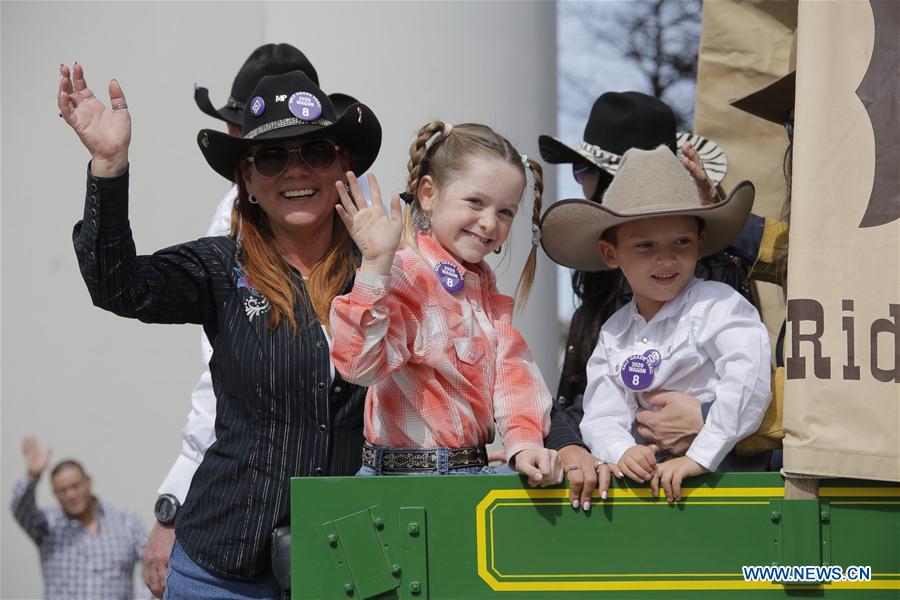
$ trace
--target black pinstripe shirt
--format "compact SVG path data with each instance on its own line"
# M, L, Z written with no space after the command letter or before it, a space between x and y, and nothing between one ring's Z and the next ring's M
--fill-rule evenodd
M128 174L113 178L95 178L88 174L84 219L75 225L73 237L80 268L94 304L119 315L154 323L201 323L214 349L210 367L217 403L216 438L196 473L176 523L177 537L193 561L226 578L249 579L270 570L270 539L273 528L289 523L289 480L292 476L353 474L360 466L365 389L330 376L329 348L321 326L308 303L296 300L297 334L283 321L274 331L267 326L271 310L266 299L257 292L238 264L236 242L226 237L206 238L168 248L149 256L137 256L128 220ZM297 287L304 290L302 278L295 273Z

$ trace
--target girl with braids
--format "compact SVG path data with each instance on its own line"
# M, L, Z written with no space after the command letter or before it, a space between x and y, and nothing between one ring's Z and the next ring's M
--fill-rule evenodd
M513 299L498 293L494 274L483 258L506 242L526 185L526 169L532 172L534 196L532 223L537 224L543 187L539 163L519 154L511 143L485 125L472 124L450 125L436 120L422 127L410 149L409 176L404 200L410 205L401 218L400 195L392 198L389 218L384 211L375 177L367 176L373 203L369 208L354 175L348 172L349 191L337 184L342 203L335 207L363 255L352 292L333 300L330 323L336 337L331 356L337 370L349 381L369 387L366 399L362 475L474 473L487 471L485 445L493 439L495 420L512 467L527 477L531 486L560 483L562 475L556 452L544 448L543 439L549 428L550 394L520 333L512 325ZM519 304L526 302L534 276L536 251L533 247L517 288ZM402 236L406 246L398 250Z

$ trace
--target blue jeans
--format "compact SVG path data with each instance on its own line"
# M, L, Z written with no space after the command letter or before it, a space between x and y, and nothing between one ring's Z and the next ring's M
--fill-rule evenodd
M244 581L224 578L209 572L191 559L176 538L172 552L170 556L164 596L165 600L247 600L278 599L283 596L273 574L269 573L253 581Z

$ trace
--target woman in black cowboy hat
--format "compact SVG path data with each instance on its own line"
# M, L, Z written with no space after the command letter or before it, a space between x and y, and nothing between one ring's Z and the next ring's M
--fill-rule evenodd
M109 84L110 109L89 90L80 65L62 67L58 95L60 113L90 152L84 219L76 225L73 236L81 271L95 304L117 314L153 323L201 323L214 349L210 365L217 400L216 441L207 451L176 521L176 544L171 557L166 598L223 598L276 597L280 593L271 571L270 542L272 530L289 520L288 482L292 476L353 474L360 466L364 389L343 382L330 364L327 312L333 297L349 289L356 267L356 251L340 219L335 218L336 183L348 169L360 174L372 164L380 148L381 128L375 115L363 104L352 105L338 118L328 97L300 71L262 78L244 109L241 139L208 129L200 132L197 140L209 165L239 186L231 236L205 238L167 248L149 256L136 256L128 220L128 153L132 123L120 85L114 80Z

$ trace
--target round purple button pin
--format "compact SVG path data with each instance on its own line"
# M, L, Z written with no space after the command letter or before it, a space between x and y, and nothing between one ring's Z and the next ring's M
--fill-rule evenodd
M434 271L441 284L448 292L455 293L459 291L463 288L463 281L462 274L458 268L452 263L441 261L434 267Z
M251 114L255 117L259 117L264 111L266 105L264 99L260 96L256 96L251 100L250 107Z
M292 114L299 119L305 121L312 121L318 119L322 112L322 106L320 101L312 94L308 92L296 92L288 99L288 107Z
M622 366L621 373L621 377L626 386L633 390L643 390L650 386L654 377L650 359L642 355L632 355L626 359Z
M647 357L650 362L650 365L653 372L657 370L660 364L662 359L661 354L658 350L654 349L650 349L643 353L643 356Z

